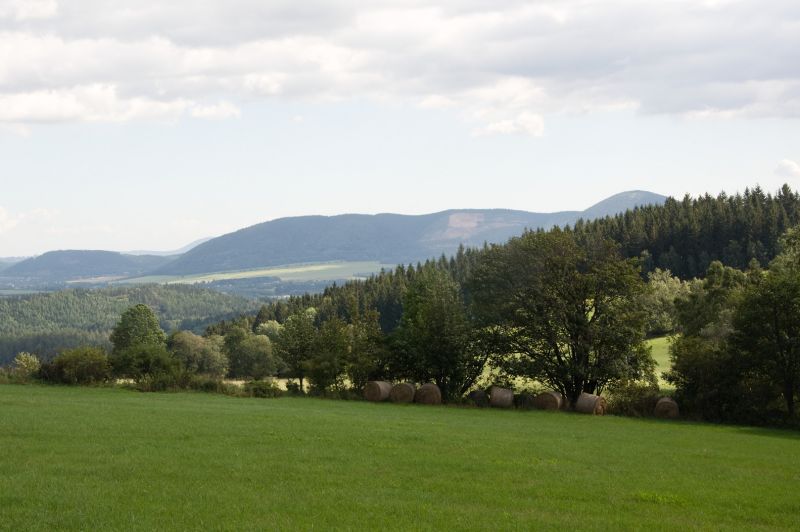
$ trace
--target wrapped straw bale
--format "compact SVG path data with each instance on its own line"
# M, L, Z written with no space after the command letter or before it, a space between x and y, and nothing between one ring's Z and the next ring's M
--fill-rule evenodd
M559 410L563 407L564 403L563 397L561 393L554 391L548 391L540 394L535 397L533 402L535 408L542 410Z
M511 389L504 388L497 386L491 386L489 393L489 402L492 407L499 408L509 408L513 406L514 395Z
M575 411L581 413L597 415L604 415L606 410L607 404L605 398L596 395L583 392L579 397L575 405Z
M416 389L415 385L410 383L398 383L392 387L388 397L392 402L399 403L410 403L414 401Z
M391 383L384 381L369 381L364 388L364 396L366 400L376 402L384 401L388 399L392 387Z
M471 401L478 407L484 408L489 406L489 399L487 393L483 390L474 390L467 395L467 398Z
M441 404L442 400L442 395L438 386L432 383L422 384L420 388L416 390L414 401L421 404L425 404L434 405Z
M676 401L669 397L662 397L657 402L654 409L654 416L658 418L669 419L674 419L679 417L679 408Z

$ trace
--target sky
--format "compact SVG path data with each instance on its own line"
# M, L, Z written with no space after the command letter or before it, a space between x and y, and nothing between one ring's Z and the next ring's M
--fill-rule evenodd
M0 257L29 256L55 249L169 250L270 219L296 215L391 212L417 214L456 208L508 208L542 212L581 210L617 192L636 189L677 196L740 191L756 185L773 192L784 183L800 189L800 3L795 0L696 0L422 1L106 0L0 0Z

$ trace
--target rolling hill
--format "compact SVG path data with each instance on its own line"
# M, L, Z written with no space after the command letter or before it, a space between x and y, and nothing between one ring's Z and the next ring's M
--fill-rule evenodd
M666 197L645 191L630 191L614 195L585 210L542 213L502 209L458 209L423 215L379 214L375 215L349 214L334 216L306 216L275 219L215 238L190 244L184 254L169 256L89 250L71 250L51 251L6 267L0 277L15 288L32 286L43 283L60 284L78 282L101 284L114 279L160 276L180 276L259 269L278 266L341 261L359 263L392 264L413 262L455 252L459 245L480 246L485 242L500 243L528 228L548 228L573 223L579 219L592 219L616 214L640 205L662 204Z
M244 313L254 312L260 306L256 302L225 294L199 286L166 286L149 285L143 286L94 289L74 289L0 299L0 366L9 362L19 351L32 351L45 358L53 356L58 350L83 345L106 345L111 329L126 309L140 303L150 306L157 313L161 325L166 331L186 329L201 333L206 325Z
M486 242L502 242L528 228L546 228L573 223L579 219L591 219L615 214L642 205L663 203L666 197L644 191L630 191L615 195L583 211L568 211L544 213L497 209L480 210L476 209L452 210L424 215L379 214L375 215L349 214L334 216L308 216L283 218L259 224L209 240L155 270L158 275L181 275L249 269L291 264L337 261L374 261L391 264L417 261L456 251L459 245L479 246Z
M6 277L45 279L52 282L87 279L102 277L127 277L139 275L157 268L170 261L174 258L148 255L133 256L110 251L92 250L60 250L48 252L36 257L30 258L12 265L3 271L2 275Z

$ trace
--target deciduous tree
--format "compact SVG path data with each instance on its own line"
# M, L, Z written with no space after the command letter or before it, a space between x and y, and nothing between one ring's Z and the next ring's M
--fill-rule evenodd
M500 355L500 364L511 374L535 379L562 393L573 405L582 392L599 393L610 382L618 380L652 379L654 364L644 340L646 314L643 309L641 296L645 288L636 263L621 258L615 243L600 239L590 239L580 244L572 233L556 229L550 232L528 232L503 246L493 246L479 263L469 283L474 308L482 323L492 331L495 349Z

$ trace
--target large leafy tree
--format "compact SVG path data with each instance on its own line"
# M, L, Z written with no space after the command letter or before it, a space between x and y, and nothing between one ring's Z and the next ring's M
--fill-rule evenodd
M281 363L274 355L272 343L267 336L253 334L249 328L233 327L225 337L224 346L229 362L229 376L236 378L243 378L250 377L258 379L275 374Z
M676 388L675 397L681 405L682 411L691 416L698 416L708 420L750 422L763 415L759 408L763 394L762 380L754 377L751 358L742 356L737 350L731 349L730 340L734 331L733 320L733 311L747 282L747 277L743 272L714 261L708 268L705 279L691 282L688 291L676 300L676 334L670 345L671 369L663 375Z
M573 405L582 392L598 393L612 381L653 379L654 362L644 342L646 314L642 306L642 295L645 287L636 264L621 257L616 245L608 240L591 238L579 243L573 233L556 229L549 232L528 232L502 246L493 246L478 263L468 284L474 309L499 356L499 362L509 374L536 379L562 393Z
M141 346L165 346L166 336L159 324L158 319L148 305L138 304L125 311L112 331L110 338L113 348L113 353L117 354L129 348Z
M768 271L759 275L745 290L735 312L733 322L735 329L732 344L752 360L759 373L778 385L790 418L796 417L796 404L800 391L800 245L800 230L793 230L783 242L788 249L772 262Z
M385 339L380 327L378 311L370 310L361 315L357 314L349 328L350 334L350 348L345 359L345 371L353 388L361 390L370 379L381 379L386 377L387 351L385 344Z
M110 338L113 348L110 358L114 374L118 376L130 378L137 380L152 375L170 373L175 371L178 365L166 349L166 336L159 324L157 317L147 305L137 304L124 312L119 321L112 331Z
M301 364L315 392L324 392L337 387L341 387L346 359L350 349L350 337L347 324L336 316L322 323L315 337L313 345L313 354Z
M306 369L306 362L312 357L315 345L317 332L315 325L315 310L311 308L306 310L301 310L288 317L282 328L275 344L276 352L286 365L291 376L297 378L302 390Z
M465 393L480 375L486 363L487 355L476 349L472 340L471 328L459 287L448 272L428 264L412 280L403 301L403 312L400 324L394 338L395 357L392 364L395 372L421 382L432 381L438 385L445 400L452 399Z
M167 342L169 350L188 372L222 378L228 370L228 358L223 352L223 337L215 335L207 337L198 336L189 331L177 331L170 335Z

